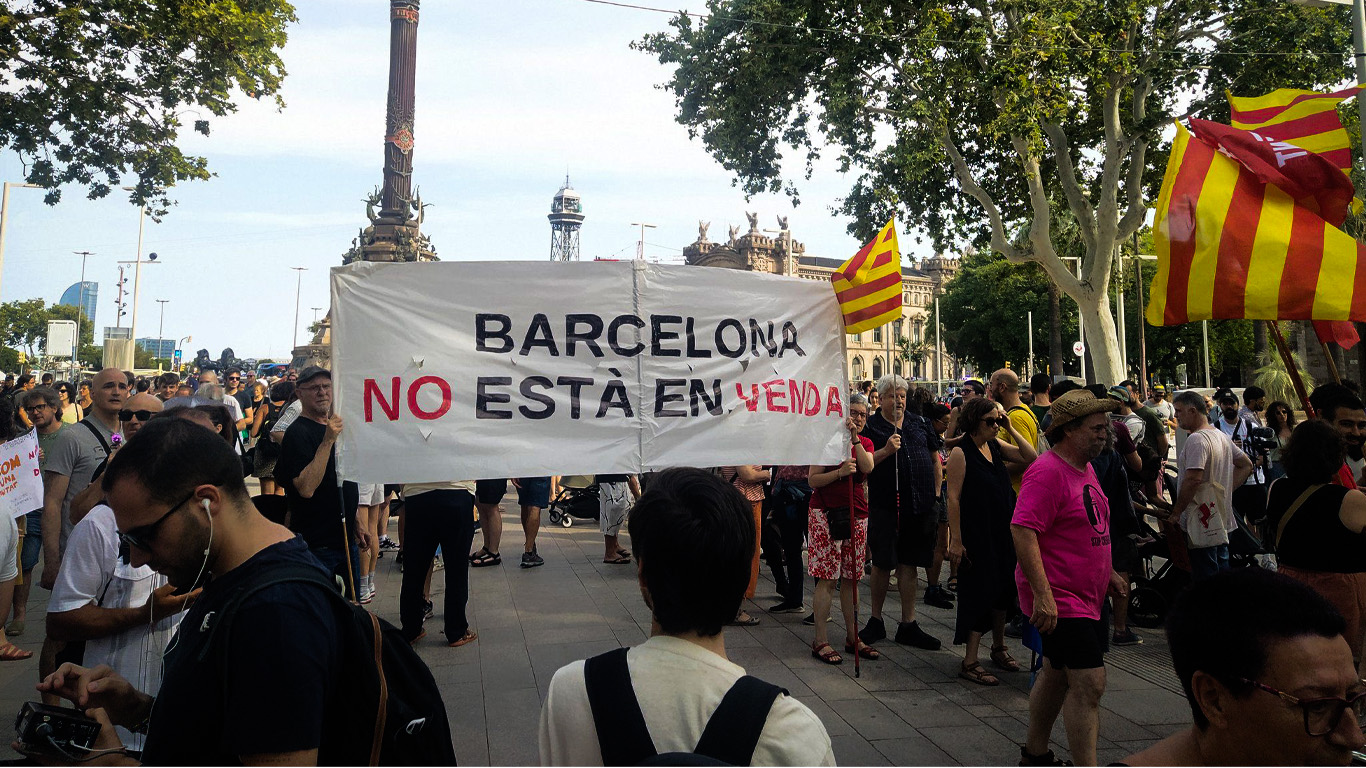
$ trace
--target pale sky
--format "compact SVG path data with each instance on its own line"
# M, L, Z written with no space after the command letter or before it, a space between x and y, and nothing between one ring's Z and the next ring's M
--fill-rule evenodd
M668 15L570 0L518 0L493 4L429 0L422 7L418 41L414 179L429 207L424 225L441 260L548 260L550 202L568 172L584 203L583 257L633 258L641 220L658 226L646 234L646 256L678 261L682 248L696 239L698 219L711 221L711 240L724 238L728 224L745 225L744 210L759 211L761 228L776 228L776 215L790 215L793 234L814 255L845 259L860 247L831 209L852 183L828 164L799 186L803 202L795 210L783 196L760 196L747 204L726 173L674 120L673 95L656 88L670 74L651 55L629 49L629 42L666 27ZM186 353L232 347L239 357L287 358L295 309L295 266L304 266L298 339L302 344L315 307L328 307L327 273L367 221L362 200L381 179L389 30L386 0L304 0L282 56L289 73L282 90L286 110L243 98L239 113L213 121L208 139L185 130L182 147L206 156L217 177L173 189L179 204L160 225L147 220L142 251L159 253L160 265L143 269L136 336L157 336L159 299L166 299L164 338L193 336ZM0 301L41 297L52 303L80 276L81 258L72 251L91 250L86 278L100 283L96 328L114 324L117 260L132 260L137 252L138 212L120 193L92 203L79 188L68 188L55 209L43 205L41 190L12 189ZM21 167L13 153L0 154L0 180L21 181ZM671 0L667 5L703 11L701 0ZM916 251L912 238L903 237L903 252Z

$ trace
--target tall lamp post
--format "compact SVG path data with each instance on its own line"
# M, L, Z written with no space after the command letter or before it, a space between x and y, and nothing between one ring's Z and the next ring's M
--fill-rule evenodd
M164 351L162 335L164 330L164 311L165 305L170 300L155 300L160 306L159 329L156 344L157 348L158 372L161 373L161 361L162 357L161 352Z
M299 319L299 313L302 272L307 271L307 267L292 267L291 269L297 272L296 289L296 309L292 334L292 342L290 348L290 353L292 357L294 347L297 346L297 330Z
M25 183L7 182L3 182L3 192L0 196L0 273L3 269L3 262L5 235L7 230L8 218L8 214L9 192L11 187L32 188L39 188L39 185Z

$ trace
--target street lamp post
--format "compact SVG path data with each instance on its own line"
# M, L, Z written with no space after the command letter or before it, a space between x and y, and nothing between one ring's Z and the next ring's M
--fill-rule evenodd
M0 196L0 272L2 274L5 237L7 229L8 219L8 212L9 192L11 187L34 188L39 188L39 185L25 183L3 182L3 192Z
M161 372L161 362L162 357L160 354L163 350L163 344L162 335L164 331L164 311L165 305L170 300L155 300L160 306L159 330L156 343L157 347L158 372Z
M297 346L297 328L299 320L299 313L302 272L307 271L307 267L292 267L291 269L297 272L296 289L296 310L292 335L292 343L290 349L290 353L292 357L294 347Z

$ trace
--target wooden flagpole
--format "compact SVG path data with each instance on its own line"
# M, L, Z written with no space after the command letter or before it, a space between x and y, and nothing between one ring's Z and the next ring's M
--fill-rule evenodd
M1314 418L1314 409L1310 403L1306 389L1299 371L1294 361L1287 343L1280 329L1277 321L1271 320L1266 322L1270 330L1273 341L1282 359L1291 378L1293 386L1301 401L1307 417Z
M1320 339L1321 348L1329 371L1333 381L1340 384L1341 378L1331 351L1327 342Z

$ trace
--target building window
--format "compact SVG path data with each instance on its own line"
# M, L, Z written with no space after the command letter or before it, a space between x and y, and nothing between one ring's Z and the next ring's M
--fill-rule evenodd
M873 336L873 343L878 344L883 343L883 331L882 327L877 327L872 330Z
M862 333L858 333L853 335L853 342L856 344L862 344Z
M852 374L851 378L857 381L863 380L864 374L864 364L860 355L853 358L851 365Z
M912 341L918 344L921 340L922 334L922 323L918 321L914 323L912 331L913 336Z
M898 375L903 375L903 370L902 361L899 357L893 360L893 372Z
M882 357L878 356L873 358L872 371L872 378L875 380L880 379L883 375L883 362Z

